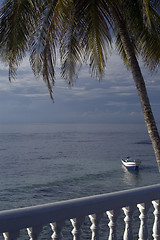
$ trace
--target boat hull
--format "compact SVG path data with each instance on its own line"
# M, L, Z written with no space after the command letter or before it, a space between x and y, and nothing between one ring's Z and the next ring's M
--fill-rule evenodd
M126 160L121 160L123 167L124 165L127 169L138 170L139 168L140 162L132 161L126 161L128 160L124 161Z

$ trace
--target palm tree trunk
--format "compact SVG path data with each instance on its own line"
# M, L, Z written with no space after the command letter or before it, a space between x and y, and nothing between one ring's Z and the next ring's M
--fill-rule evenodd
M139 64L135 55L129 36L126 25L124 20L120 20L120 18L119 17L115 15L115 19L117 24L117 26L125 52L127 56L128 60L132 73L132 74L137 90L141 104L142 109L145 121L149 135L151 140L159 170L160 172L160 139L158 131L151 107L144 80L140 69Z

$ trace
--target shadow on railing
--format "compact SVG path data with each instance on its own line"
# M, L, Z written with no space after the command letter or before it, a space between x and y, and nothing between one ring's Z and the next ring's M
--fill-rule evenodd
M152 217L152 239L160 239L160 206L159 202L160 196L160 184L151 186L105 194L88 197L42 205L12 210L0 211L0 233L2 233L5 240L14 240L19 239L20 230L27 229L27 233L29 236L30 240L34 240L41 239L39 237L40 233L43 233L43 226L48 225L52 231L50 238L55 240L62 239L63 230L68 228L68 237L64 238L78 240L82 235L82 239L90 239L94 240L103 239L107 239L107 231L102 234L106 237L100 238L100 229L106 230L103 226L101 229L101 223L103 222L104 216L107 217L108 225L108 240L123 239L117 236L117 222L120 217L121 219L121 233L124 240L128 240L133 239L133 229L134 221L138 224L136 228L137 232L135 233L137 237L134 239L144 240L148 240L148 226L147 222L148 214L148 210L153 206ZM90 237L84 238L83 235L83 227L85 227L85 231L90 232ZM138 217L133 218L134 214L138 210ZM42 239L49 239L47 238L42 236ZM86 224L89 218L90 223ZM121 217L123 212L123 218Z

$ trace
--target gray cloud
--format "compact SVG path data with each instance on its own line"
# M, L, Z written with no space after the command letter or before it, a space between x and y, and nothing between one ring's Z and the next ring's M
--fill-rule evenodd
M67 84L60 76L58 66L57 69L56 83L53 92L55 103L53 104L49 97L48 91L46 86L42 79L36 79L32 72L27 57L22 63L17 73L17 78L10 83L8 81L8 69L4 64L0 63L0 121L28 121L33 122L37 121L44 122L53 121L60 122L67 121L74 122L78 121L87 122L91 121L94 122L112 122L143 121L139 100L131 74L124 66L119 56L113 54L108 61L104 79L100 82L97 80L91 78L87 66L83 66L79 74L79 77L74 84L72 88L68 88ZM160 100L159 92L160 88L160 73L150 75L146 69L143 66L142 69L151 101L156 117L160 122L159 110Z

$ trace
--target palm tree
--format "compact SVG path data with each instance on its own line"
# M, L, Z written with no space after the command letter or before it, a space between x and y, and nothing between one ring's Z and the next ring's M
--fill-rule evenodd
M69 0L4 0L0 12L0 51L1 57L9 66L9 79L13 78L20 63L26 54L30 51L30 61L33 71L36 76L42 75L47 85L52 99L52 90L55 80L55 66L57 53L59 54L61 62L61 73L63 78L67 80L69 85L72 84L83 62L89 62L91 73L98 78L102 79L107 60L108 53L112 46L112 42L116 43L117 49L121 55L127 67L131 70L140 100L144 117L155 154L158 166L160 171L160 139L155 120L153 115L144 81L138 62L138 56L142 57L147 67L151 70L156 69L160 64L160 0Z

